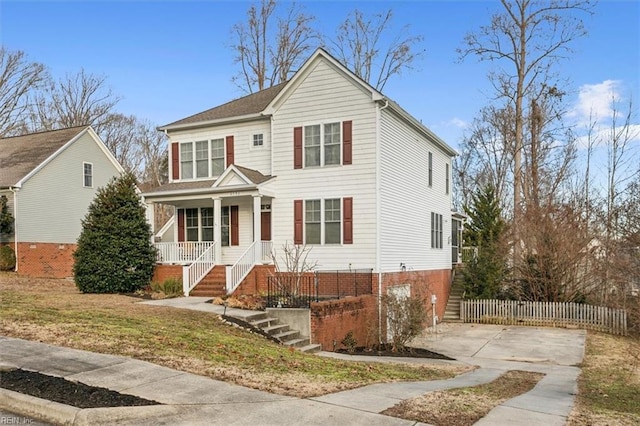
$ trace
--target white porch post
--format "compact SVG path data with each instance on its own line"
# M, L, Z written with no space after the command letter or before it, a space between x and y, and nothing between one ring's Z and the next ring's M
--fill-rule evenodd
M221 225L222 219L221 215L222 211L221 204L221 198L217 197L213 197L214 207L214 241L216 242L215 249L215 253L214 253L216 264L222 264L221 233Z
M156 232L155 225L155 204L152 202L146 202L146 212L147 220L151 227L151 243L154 244L155 242L155 236Z
M255 261L258 262L262 260L261 228L261 195L253 195L253 205L254 237L254 251Z
M253 242L261 242L261 195L253 195L253 211L254 231L254 235Z

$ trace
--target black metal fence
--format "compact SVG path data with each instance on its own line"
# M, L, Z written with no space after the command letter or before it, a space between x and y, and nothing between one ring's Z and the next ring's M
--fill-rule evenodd
M266 303L267 307L292 307L305 308L309 307L311 302L325 300L339 299L349 296L356 296L373 294L373 269L360 269L358 270L346 270L318 271L299 276L288 273L280 273L267 277L268 290Z

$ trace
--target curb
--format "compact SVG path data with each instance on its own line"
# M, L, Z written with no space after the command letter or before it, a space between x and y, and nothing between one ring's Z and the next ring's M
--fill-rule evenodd
M73 425L77 415L82 409L75 407L8 390L0 387L0 408L14 412L18 414L32 417L42 421L65 425Z

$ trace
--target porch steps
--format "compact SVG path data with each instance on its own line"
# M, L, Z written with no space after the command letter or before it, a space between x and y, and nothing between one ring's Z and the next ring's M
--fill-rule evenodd
M226 295L226 267L223 265L216 265L196 286L190 293L190 296L215 297L220 297Z
M460 309L464 291L464 280L461 267L457 267L453 269L454 276L448 301L445 309L445 313L442 320L445 322L461 322Z
M247 317L246 320L252 325L261 329L281 342L285 345L300 351L310 353L321 351L321 345L317 344L310 344L310 340L309 337L301 336L299 330L292 330L288 324L281 324L277 318L270 317L265 313L261 312Z

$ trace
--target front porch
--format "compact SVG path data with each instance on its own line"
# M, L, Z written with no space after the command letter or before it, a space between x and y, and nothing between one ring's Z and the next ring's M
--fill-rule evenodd
M157 263L164 265L177 265L181 267L184 292L186 296L216 267L216 277L223 269L224 285L227 294L233 292L255 265L271 263L271 203L274 195L267 187L271 179L255 171L231 164L217 180L197 180L186 182L173 182L150 193L143 194L150 222L154 224L154 204L172 205L176 211L173 217L160 229L154 229L153 242L157 250Z

